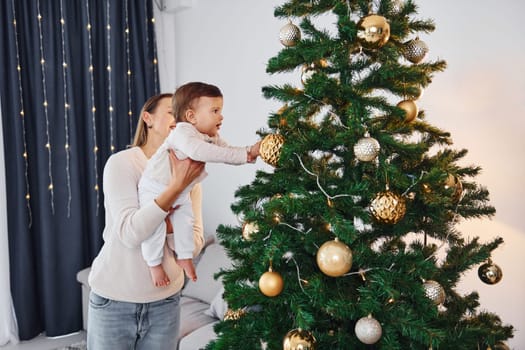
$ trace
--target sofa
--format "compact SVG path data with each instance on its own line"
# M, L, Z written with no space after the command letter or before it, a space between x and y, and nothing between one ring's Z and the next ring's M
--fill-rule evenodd
M228 268L232 265L222 246L216 242L214 238L209 238L200 256L195 259L197 278L196 282L188 281L182 290L181 305L181 325L177 350L195 350L204 348L209 341L215 339L216 335L213 328L216 323L223 318L228 306L222 298L223 290L222 281L214 279L214 274L222 268ZM88 308L90 288L87 281L90 269L89 267L77 272L77 279L81 285L82 289L83 319L84 330L87 328Z

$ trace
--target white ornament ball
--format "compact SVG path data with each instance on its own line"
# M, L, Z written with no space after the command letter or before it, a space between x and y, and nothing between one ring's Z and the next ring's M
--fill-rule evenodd
M316 260L317 264L321 271L325 274L332 277L339 277L350 271L352 265L353 257L351 249L345 244L336 239L323 243L316 253Z
M355 333L357 337L362 343L367 344L373 344L377 342L381 338L382 334L382 328L380 324L376 319L369 315L358 320L355 326Z
M295 46L297 43L301 38L301 32L299 27L295 25L290 21L280 29L279 37L281 44L282 44L287 47Z
M431 280L426 280L423 285L425 292L426 296L436 305L442 304L445 300L446 296L445 292L443 288L438 282Z
M368 136L366 136L358 140L358 141L354 146L354 153L357 159L361 161L368 162L375 160L380 150L380 146L379 142L375 139Z

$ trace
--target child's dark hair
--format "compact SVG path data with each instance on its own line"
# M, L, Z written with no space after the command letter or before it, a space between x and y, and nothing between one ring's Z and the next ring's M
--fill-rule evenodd
M172 107L173 113L177 122L183 122L187 121L185 117L185 112L189 109L193 107L192 105L197 98L204 97L223 97L222 93L218 87L213 85L200 82L189 82L177 88L172 100Z

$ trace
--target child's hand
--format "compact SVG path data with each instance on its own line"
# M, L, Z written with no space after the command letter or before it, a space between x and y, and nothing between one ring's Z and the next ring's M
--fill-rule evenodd
M251 146L248 152L248 162L252 163L255 162L257 158L260 154L260 145L261 141L258 141L258 142Z

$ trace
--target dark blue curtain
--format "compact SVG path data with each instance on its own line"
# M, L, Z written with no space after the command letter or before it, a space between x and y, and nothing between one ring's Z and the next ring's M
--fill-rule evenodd
M0 0L0 86L6 169L11 290L18 322L20 339L29 339L44 331L49 337L81 330L81 291L75 275L78 271L88 266L101 247L104 222L102 185L102 170L108 156L130 144L142 103L150 96L158 92L158 75L156 61L152 0Z

